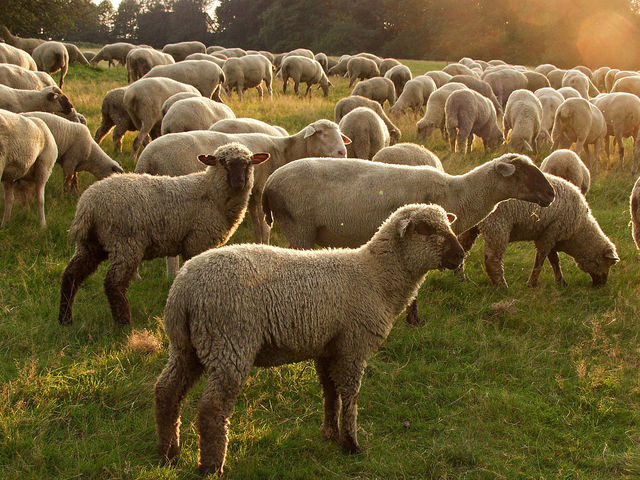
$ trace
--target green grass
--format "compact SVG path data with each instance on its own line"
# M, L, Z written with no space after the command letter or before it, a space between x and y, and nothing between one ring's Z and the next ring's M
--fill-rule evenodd
M359 439L365 453L356 457L344 455L336 445L321 439L322 404L319 386L311 362L254 371L240 396L232 419L226 474L229 479L334 478L382 479L393 478L564 478L587 479L638 478L640 474L640 399L638 330L640 266L629 228L628 196L634 181L629 172L609 169L594 177L588 199L604 230L617 245L621 261L613 268L607 286L596 290L568 256L560 255L569 287L557 288L547 265L535 290L525 286L535 253L531 244L511 244L504 262L509 289L492 288L482 268L482 240L477 243L467 261L467 280L461 283L448 272L431 272L420 292L418 304L425 326L411 329L400 318L386 342L370 362L359 397ZM161 258L141 265L142 279L129 288L133 320L130 328L114 326L102 287L105 265L82 286L75 305L75 324L62 329L57 322L60 277L74 249L66 237L78 195L63 195L60 170L57 166L46 189L47 230L38 229L35 207L15 206L10 225L0 231L0 444L0 476L4 479L197 479L197 440L194 422L200 383L183 403L182 456L175 468L157 466L152 387L165 362L167 341L162 331L161 316L169 284ZM326 100L316 90L311 100L276 93L274 101L259 102L254 89L241 104L235 97L229 102L238 116L251 116L283 126L293 133L318 117L333 118L333 103L349 93L344 79L331 79L337 86ZM86 115L93 132L99 123L101 98L109 89L126 83L124 68L107 69L72 66L65 89L80 112ZM430 141L449 173L461 173L489 159L480 149L465 158L451 156L443 140ZM146 353L134 347L133 331L146 330L163 341L162 349ZM110 136L103 141L102 147L131 171L129 156L133 134L128 133L122 154L114 154ZM408 116L397 119L405 141L415 141L415 119ZM246 220L231 242L251 241L253 237ZM443 63L407 62L416 74L439 66ZM81 189L94 181L89 175L81 174ZM275 230L274 244L286 244Z

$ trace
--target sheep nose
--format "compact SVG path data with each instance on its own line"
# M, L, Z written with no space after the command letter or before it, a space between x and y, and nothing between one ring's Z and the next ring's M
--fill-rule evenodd
M341 149L336 152L336 157L341 158L345 158L347 157L347 153L345 149Z

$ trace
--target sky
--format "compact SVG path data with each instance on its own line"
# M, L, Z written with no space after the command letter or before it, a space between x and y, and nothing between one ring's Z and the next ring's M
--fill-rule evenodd
M113 5L115 10L117 10L121 0L110 0ZM214 2L209 10L210 15L212 13L213 13L218 2ZM95 3L98 4L102 1L100 0L92 0L94 4Z

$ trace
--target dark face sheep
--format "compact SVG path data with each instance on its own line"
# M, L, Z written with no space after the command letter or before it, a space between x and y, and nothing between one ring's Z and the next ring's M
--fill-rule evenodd
M612 266L619 261L616 251L607 247L600 255L593 257L594 256L576 257L576 263L579 268L590 275L592 279L592 285L596 287L605 285L608 278L609 271Z
M533 163L528 157L521 155L506 155L496 160L496 167L503 176L519 180L511 185L517 185L519 199L532 202L544 207L550 206L555 197L555 193L553 188L545 176Z
M50 102L59 104L61 113L67 115L71 113L73 109L73 106L69 100L59 88L55 87L47 87L43 90L48 90L47 98ZM54 107L50 111L55 111Z
M258 153L251 155L248 149L239 144L235 144L219 150L216 155L201 155L197 158L206 165L213 166L217 163L223 167L226 171L227 181L232 190L240 191L245 188L249 175L250 169L253 164L259 164L269 159L270 154L266 153Z

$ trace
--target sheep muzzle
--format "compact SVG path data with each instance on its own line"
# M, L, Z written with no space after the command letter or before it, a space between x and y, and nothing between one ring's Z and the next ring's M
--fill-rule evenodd
M446 269L456 269L463 263L465 254L463 249L461 245L458 241L456 237L452 235L453 236L449 239L447 248L442 256L441 263L442 267Z

